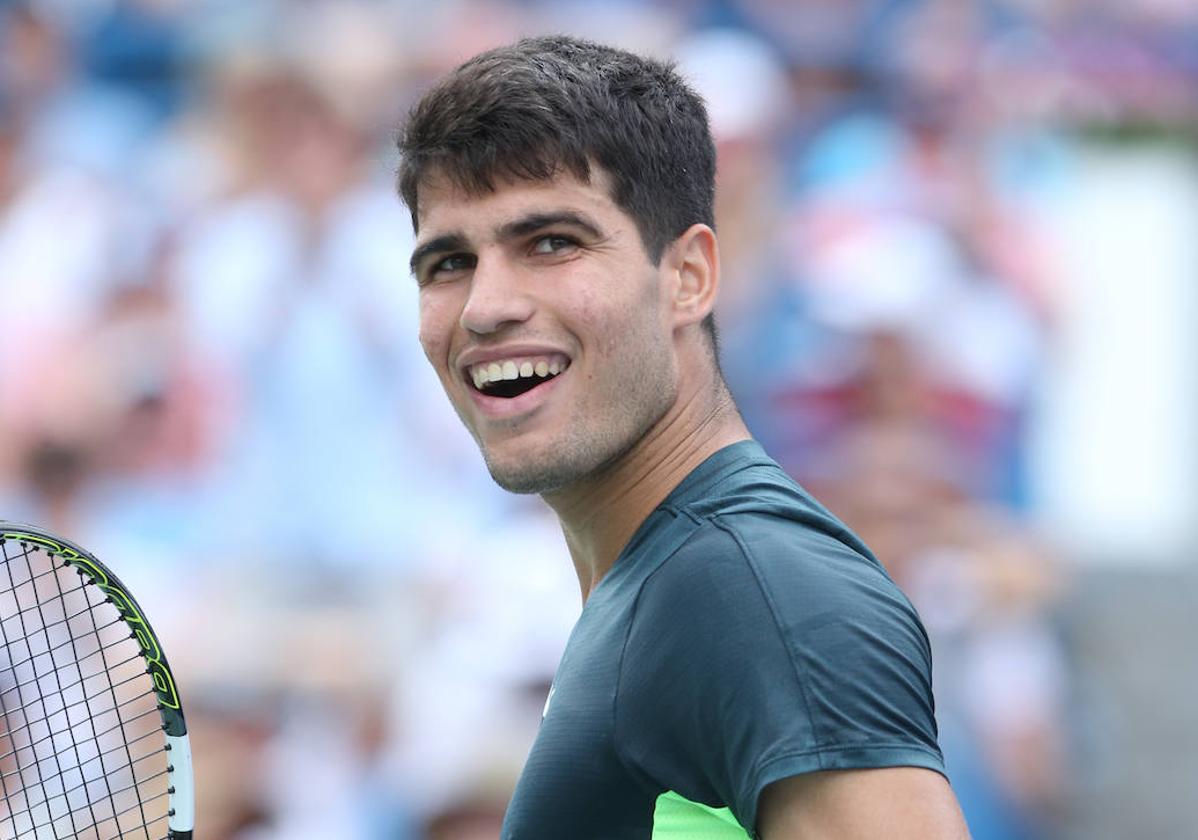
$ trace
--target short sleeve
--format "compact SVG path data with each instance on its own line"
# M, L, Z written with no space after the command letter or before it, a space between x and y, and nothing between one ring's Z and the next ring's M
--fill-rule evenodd
M743 827L754 831L758 797L765 786L782 778L818 770L918 765L944 773L937 737L931 687L931 660L927 637L912 606L878 564L828 534L771 515L736 516L734 524L709 520L645 581L638 598L623 655L616 699L616 743L626 764L647 783L707 805L729 807Z

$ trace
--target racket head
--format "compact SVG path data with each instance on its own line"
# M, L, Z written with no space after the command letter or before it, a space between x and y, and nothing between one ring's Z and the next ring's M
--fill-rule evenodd
M177 685L156 633L126 586L101 561L75 543L34 526L0 520L0 736L0 840L67 836L82 839L191 840L194 821L194 782L189 739Z

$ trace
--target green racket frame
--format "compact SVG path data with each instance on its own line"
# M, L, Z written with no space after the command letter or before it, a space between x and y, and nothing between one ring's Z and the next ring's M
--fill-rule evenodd
M137 602L113 572L92 554L73 542L34 526L0 520L0 541L12 541L39 548L76 570L99 588L116 608L138 642L149 674L153 681L165 738L165 749L168 754L168 840L192 840L194 821L194 778L189 737L176 682L159 640Z

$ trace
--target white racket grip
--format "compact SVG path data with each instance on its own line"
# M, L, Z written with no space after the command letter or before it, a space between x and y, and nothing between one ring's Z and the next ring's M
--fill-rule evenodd
M172 811L168 821L171 831L189 833L193 830L195 813L194 784L191 750L188 734L178 736L165 736L170 749L168 763L173 769L168 773L169 785L174 789L174 793L169 795L169 806Z

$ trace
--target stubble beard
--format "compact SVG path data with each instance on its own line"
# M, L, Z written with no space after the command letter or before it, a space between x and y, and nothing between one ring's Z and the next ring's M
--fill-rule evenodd
M657 330L655 298L638 301L642 314L617 342L613 341L604 355L609 370L636 371L630 377L608 380L604 388L577 403L563 429L554 436L527 446L523 458L499 459L470 425L492 479L503 489L516 494L553 494L596 477L628 455L671 409L677 398L679 385L669 337ZM646 290L652 294L656 284L647 284Z
M578 484L602 473L627 455L665 415L673 403L676 392L675 387L662 387L648 390L632 402L620 402L617 416L574 418L563 439L550 441L527 459L515 463L501 462L479 441L485 463L494 481L504 490L517 494L550 494Z
M610 382L607 388L575 406L564 426L552 437L527 445L520 457L499 458L472 429L492 478L501 488L516 494L552 494L598 476L627 456L667 414L677 399L678 379L670 360L669 344L651 333L647 336L632 336L626 341L643 349L636 357L641 361L640 370L631 378Z

